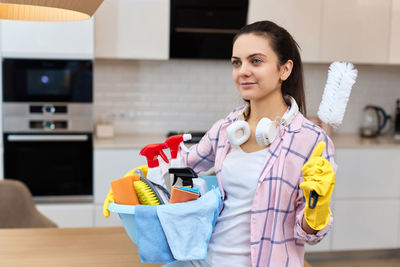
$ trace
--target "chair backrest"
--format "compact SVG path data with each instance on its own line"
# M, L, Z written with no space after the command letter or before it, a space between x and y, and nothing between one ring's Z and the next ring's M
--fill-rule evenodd
M38 211L34 201L30 192L26 185L19 181L10 179L0 180L0 228L19 228L52 227L57 227L57 225Z

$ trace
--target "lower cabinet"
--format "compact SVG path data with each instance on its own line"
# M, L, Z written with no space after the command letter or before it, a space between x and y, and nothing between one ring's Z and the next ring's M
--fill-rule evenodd
M44 215L57 224L59 228L80 227L92 227L93 223L94 213L93 204L90 203L86 204L38 204L36 205L39 211Z
M118 226L122 226L122 224L118 214L111 212L110 211L110 216L106 218L103 214L103 205L94 204L94 227L105 227Z
M134 149L95 149L94 154L94 200L95 204L103 204L104 200L108 193L110 188L110 182L117 179L122 177L130 170L146 163L145 157L139 155L140 150Z
M334 229L332 239L332 250L349 250L372 249L386 249L399 248L399 234L400 220L399 216L400 206L400 200L382 199L375 199L371 200L364 199L360 200L335 200L334 204L335 216Z

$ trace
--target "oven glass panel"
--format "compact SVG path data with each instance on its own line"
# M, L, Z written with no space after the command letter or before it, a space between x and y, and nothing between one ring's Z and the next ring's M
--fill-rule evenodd
M34 196L62 196L93 195L93 166L92 138L91 133L83 136L87 136L87 140L72 140L66 141L61 138L57 141L39 140L10 140L9 136L15 137L28 135L8 134L4 134L4 173L6 178L16 179L25 183L31 191ZM48 135L51 138L55 136L62 137L70 137L74 134L62 135L53 135ZM28 134L34 137L36 134ZM36 135L42 137L47 135ZM81 134L74 136L82 136Z
M3 98L5 102L92 102L93 81L92 66L92 61L88 60L61 60L3 59Z

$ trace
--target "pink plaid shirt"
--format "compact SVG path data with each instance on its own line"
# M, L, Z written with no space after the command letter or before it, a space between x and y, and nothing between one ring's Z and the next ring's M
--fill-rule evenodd
M251 210L251 224L250 228L251 242L251 258L252 266L270 266L274 267L287 266L299 267L304 265L304 243L316 244L327 234L332 224L332 217L327 226L313 235L309 235L304 232L301 226L304 211L305 199L302 191L299 186L303 179L301 169L304 164L308 159L315 145L321 140L327 143L323 156L328 159L336 171L336 165L334 161L334 147L332 142L323 130L308 120L300 112L287 127L278 126L279 137L270 145L263 170L260 175ZM183 154L186 166L192 167L196 172L205 171L214 166L223 197L225 194L221 180L221 170L223 162L231 147L227 137L226 129L233 121L237 120L239 113L243 112L244 106L236 109L224 119L216 122L198 144L190 148L190 152Z

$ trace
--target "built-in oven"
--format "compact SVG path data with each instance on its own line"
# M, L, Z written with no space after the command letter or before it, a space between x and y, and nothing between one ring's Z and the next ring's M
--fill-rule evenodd
M35 200L41 202L80 202L93 200L93 119L92 96L93 88L92 61L84 60L63 60L3 59L3 133L4 155L3 159L5 179L16 179L25 183L31 191Z
M65 202L78 201L92 201L93 187L92 178L93 168L92 163L93 159L92 134L88 133L51 134L47 133L34 134L18 133L4 134L4 151L5 177L19 180L25 183L28 187L37 201Z

